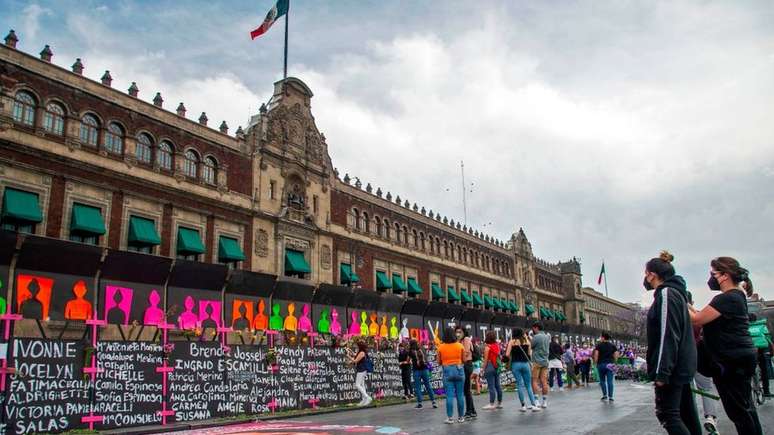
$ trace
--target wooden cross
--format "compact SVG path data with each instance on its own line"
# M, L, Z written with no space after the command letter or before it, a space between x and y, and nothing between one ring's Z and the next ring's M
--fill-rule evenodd
M275 411L275 410L278 406L277 401L276 403L276 398L273 398L272 401L267 404L267 406L271 409L272 415Z
M269 337L269 346L270 348L273 347L273 342L274 336L275 336L279 334L279 332L274 330L267 330L266 333Z
M167 379L168 373L172 372L175 368L167 366L167 361L164 357L162 366L154 368L157 373L162 373L162 394L165 395L167 394Z
M317 403L321 402L320 401L320 400L315 398L312 398L308 399L308 401L312 406L313 409L316 409L317 407Z
M105 417L101 416L95 416L91 410L88 416L84 416L81 418L81 422L84 423L88 423L89 425L89 430L94 430L94 423L102 423Z
M318 336L319 335L315 332L308 332L307 335L309 337L310 345L313 349L314 345L314 338Z
M162 401L162 410L156 412L159 416L160 414L162 418L162 425L166 425L167 423L167 417L170 416L174 416L176 411L172 410L168 410L166 406L166 401Z

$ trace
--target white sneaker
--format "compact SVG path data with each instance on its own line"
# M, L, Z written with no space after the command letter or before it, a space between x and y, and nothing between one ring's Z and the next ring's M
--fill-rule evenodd
M495 405L493 404L487 404L489 405L485 405L482 409L487 410L493 410L495 409Z
M554 387L551 387L550 390L552 392L554 392L555 391Z
M705 430L707 430L709 434L716 434L717 432L717 418L713 416L707 416L705 419L704 426Z
M455 420L452 418L448 418L443 422L446 424L454 424Z
M541 406L543 409L547 408L547 401L545 398L542 402Z
M540 407L536 405L533 405L532 404L531 409L533 412L537 412L541 411L541 409Z
M464 423L466 421L464 417L460 417L457 419L457 423Z
M359 406L367 406L371 404L373 399L369 397L363 403L363 404Z
M497 409L502 409L503 407L502 403L500 402L498 402L498 404L496 406Z
M526 404L525 406L523 403L520 409L521 412L526 412L527 410Z

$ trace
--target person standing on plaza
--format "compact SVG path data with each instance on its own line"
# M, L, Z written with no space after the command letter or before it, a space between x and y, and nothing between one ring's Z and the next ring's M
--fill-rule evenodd
M456 401L458 416L457 422L461 423L465 421L465 408L463 388L464 388L463 346L457 339L454 329L450 328L445 328L443 335L442 343L438 345L437 350L439 363L443 369L443 382L446 395L446 408L447 418L445 423L449 424L453 424L454 406Z
M512 332L512 337L507 346L505 354L510 356L511 368L516 384L516 388L521 405L520 411L525 412L528 410L525 404L525 392L530 401L532 411L540 411L533 393L531 378L531 347L530 342L521 328L514 328Z
M365 380L369 370L370 358L368 355L368 348L366 343L360 339L356 343L358 350L353 356L351 351L349 357L351 363L355 366L356 372L355 388L360 392L361 400L356 406L367 406L372 402L372 398L368 394L365 385Z
M534 393L537 397L542 391L542 397L541 408L547 408L547 400L549 389L548 381L549 363L549 348L550 336L543 331L543 327L541 322L537 321L532 324L533 337L531 342L532 348L532 384Z
M553 336L549 345L549 386L552 392L554 389L554 379L556 379L557 388L558 392L563 390L563 384L562 375L564 366L562 362L562 357L563 351L557 336Z
M408 342L404 341L400 343L400 351L398 357L399 366L401 370L401 377L404 394L404 400L409 401L413 396L412 390L414 390L412 380L412 363L409 355Z
M471 379L473 372L473 358L474 350L472 341L467 330L461 326L457 326L455 329L456 336L458 340L463 346L463 363L465 375L464 386L464 392L466 411L464 416L468 419L475 419L477 416L471 390Z
M574 382L576 387L579 388L580 384L575 366L575 355L573 351L572 346L569 342L564 345L564 352L562 356L562 360L565 365L567 377L567 388L571 390Z
M593 354L593 359L599 375L599 381L603 394L602 401L614 402L614 371L608 366L615 363L618 357L619 353L615 345L609 341L611 336L605 332L601 334L600 339L595 348Z
M499 374L501 362L499 358L500 352L500 348L496 340L496 335L494 331L487 331L485 340L486 346L483 353L483 362L485 378L487 382L487 387L489 394L489 404L482 408L488 410L498 409L502 408L502 391L500 383L500 378ZM495 399L497 402L495 405Z
M412 367L415 393L415 397L417 402L416 409L423 409L422 401L423 402L422 386L424 386L431 402L433 408L437 408L434 394L430 384L430 373L427 362L426 355L420 347L416 339L411 339L409 346L409 356Z
M481 343L477 340L472 342L473 352L473 359L471 381L472 386L475 386L476 390L476 395L480 395L481 393L482 360L483 352Z
M664 429L671 435L678 434L700 435L702 431L691 385L697 368L697 351L688 310L688 296L684 279L676 274L672 262L674 257L664 250L658 258L653 258L646 263L643 284L646 290L654 290L654 300L647 314L647 335L648 343L646 359L649 378L655 382L655 394L656 416Z
M588 342L584 342L578 351L576 356L582 381L584 386L587 387L589 383L590 378L591 366L591 357L592 351L589 346Z
M704 309L698 311L691 307L690 316L694 325L703 327L704 341L714 366L711 374L726 413L733 422L739 434L750 435L759 435L763 433L752 396L752 381L757 363L757 352L749 332L749 317L745 292L739 286L745 287L748 293L753 292L748 270L742 267L736 259L729 257L718 257L711 261L708 285L711 290L720 291Z

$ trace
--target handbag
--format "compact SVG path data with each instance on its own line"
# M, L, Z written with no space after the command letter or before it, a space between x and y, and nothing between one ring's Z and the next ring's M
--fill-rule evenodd
M526 357L528 366L531 373L532 367L532 361L531 357L524 352L524 349L523 349L520 344L518 347L519 349L525 357Z

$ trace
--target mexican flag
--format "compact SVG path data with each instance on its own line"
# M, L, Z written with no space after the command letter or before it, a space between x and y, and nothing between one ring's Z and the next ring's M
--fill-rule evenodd
M598 285L601 285L603 279L603 275L605 275L605 266L603 261L600 273L598 279Z
M251 39L254 39L267 32L277 19L287 14L289 7L289 0L277 0L277 2L271 10L267 14L262 24L254 30L250 32Z

